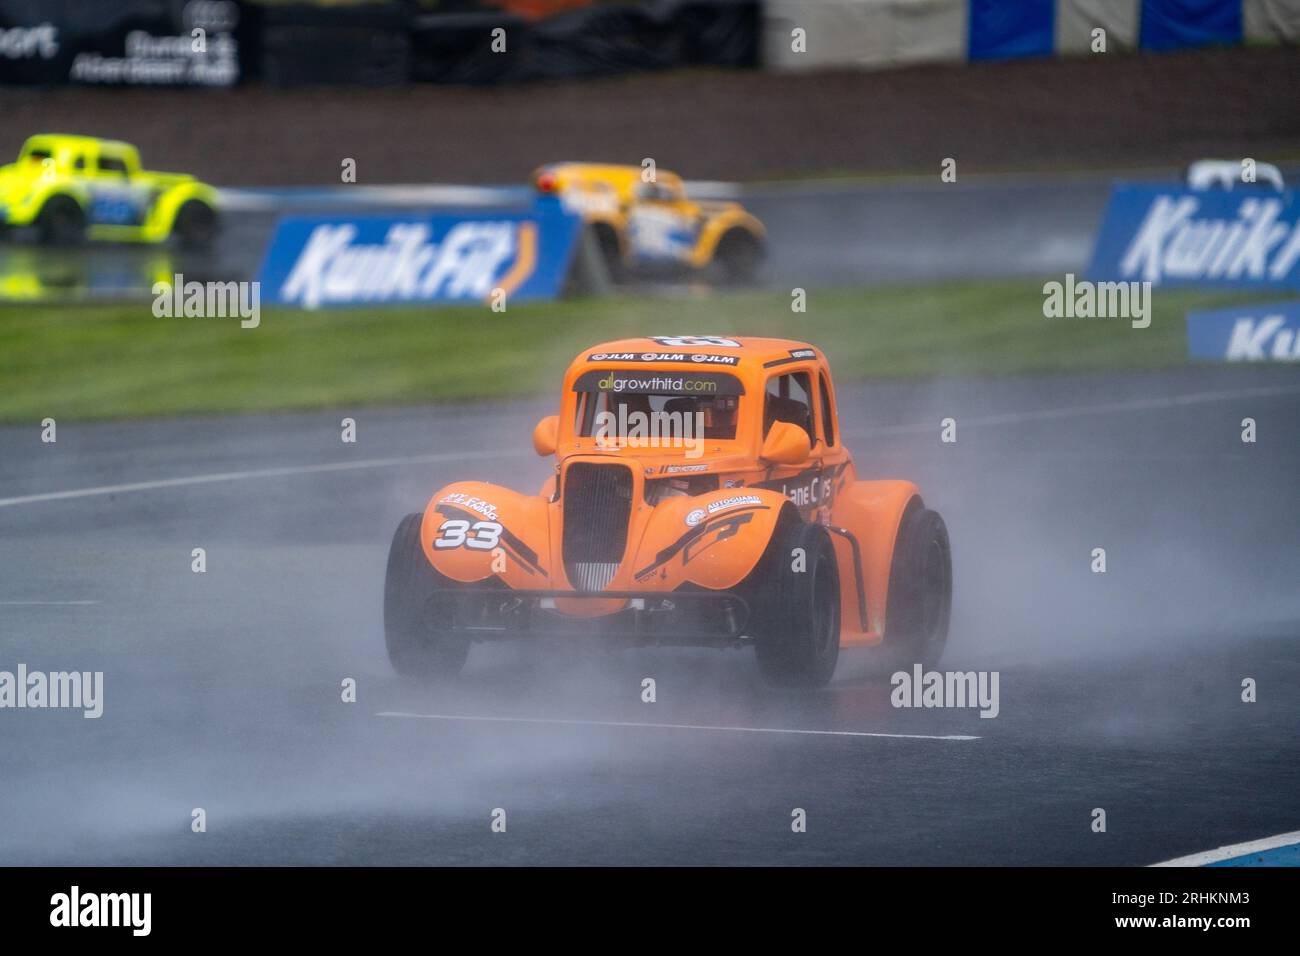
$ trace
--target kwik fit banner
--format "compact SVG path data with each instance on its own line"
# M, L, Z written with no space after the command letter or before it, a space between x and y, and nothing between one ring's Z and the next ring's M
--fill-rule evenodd
M1189 312L1186 319L1189 356L1195 359L1226 361L1300 361L1300 299L1280 303L1244 305L1215 310Z
M1300 194L1293 191L1279 192L1262 188L1196 191L1176 186L1119 184L1114 187L1095 246L1088 277L1094 281L1149 281L1155 286L1300 286Z
M279 221L259 273L263 301L312 308L341 305L452 302L483 302L554 298L562 291L578 236L580 219L561 210L557 204L528 212L447 214L413 217L354 216L340 217L290 217Z

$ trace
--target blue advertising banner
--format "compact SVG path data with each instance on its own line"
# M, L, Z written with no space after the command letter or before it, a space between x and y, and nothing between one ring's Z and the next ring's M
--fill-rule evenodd
M582 220L562 210L558 204L541 204L527 212L478 212L416 216L358 216L288 217L279 221L259 272L263 301L309 308L343 305L489 301L500 288L508 301L555 298L563 289Z
M1149 281L1155 286L1227 286L1298 287L1300 278L1300 194L1260 188L1194 191L1178 186L1118 184L1113 188L1087 275L1093 281Z
M1190 312L1187 316L1188 356L1195 359L1226 361L1300 361L1300 299L1274 304L1248 305L1208 311Z
M1141 7L1140 32L1140 45L1143 50L1164 51L1190 47L1237 44L1241 42L1243 34L1243 0L1143 0Z
M1055 0L1020 0L1010 3L999 0L970 0L968 23L968 55L970 60L992 60L1034 56L1051 56L1054 51Z

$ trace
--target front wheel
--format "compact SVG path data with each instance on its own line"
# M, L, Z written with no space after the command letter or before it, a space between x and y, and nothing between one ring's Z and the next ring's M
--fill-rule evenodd
M840 636L840 592L837 562L831 537L823 526L792 520L781 521L755 576L751 616L757 663L765 679L773 686L807 688L823 687L832 677L838 660Z
M436 622L448 619L446 600L438 598L437 590L455 586L431 565L423 551L420 538L422 514L407 514L398 526L391 544L386 573L384 605L384 626L387 651L394 669L400 674L427 677L456 675L463 667L469 654L469 641L453 632L437 629Z
M48 245L73 245L79 243L84 237L86 225L85 214L77 201L68 195L53 195L45 201L36 219L38 235L41 242Z
M884 640L877 650L879 670L888 673L917 664L927 668L937 664L943 652L948 635L952 596L952 574L950 542L945 523L937 512L914 505L905 512L896 538L888 591Z
M181 246L191 249L203 249L209 247L215 239L218 227L216 211L208 204L199 200L192 199L184 202L178 210L173 223L172 231Z
M744 285L752 282L764 257L764 248L761 240L749 231L739 228L733 228L723 234L719 241L714 256L714 260L724 282L733 285Z
M612 226L605 223L598 223L592 228L610 283L619 284L627 282L629 278L629 271L618 235Z

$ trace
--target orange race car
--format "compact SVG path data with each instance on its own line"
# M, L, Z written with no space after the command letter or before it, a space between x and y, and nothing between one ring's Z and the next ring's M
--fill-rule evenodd
M585 633L607 643L754 647L764 677L781 686L821 686L832 677L841 647L871 647L881 670L936 662L946 641L951 603L951 554L945 523L908 480L860 481L837 427L836 404L826 357L812 345L779 339L657 335L602 344L580 353L565 375L559 413L540 420L532 436L537 454L555 457L554 474L532 495L481 482L454 482L435 493L423 513L409 514L397 528L388 558L384 613L386 644L398 672L449 675L460 671L474 640Z

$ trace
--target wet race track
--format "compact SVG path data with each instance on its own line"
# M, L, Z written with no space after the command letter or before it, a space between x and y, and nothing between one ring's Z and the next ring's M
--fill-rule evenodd
M521 863L1142 864L1300 828L1300 611L1293 572L1299 546L1300 384L1285 368L840 387L843 425L863 478L911 476L947 519L954 545L955 609L945 668L999 672L998 711L892 708L889 684L864 679L861 652L845 653L830 689L816 694L776 692L762 685L750 651L647 650L616 653L567 646L477 645L461 678L441 687L395 677L385 657L380 619L384 566L391 530L444 482L469 477L534 489L548 472L526 440L545 405L523 404L60 426L56 445L42 444L35 426L0 430L0 669L104 671L103 717L64 710L10 710L0 740L0 860L6 863L439 864ZM342 414L358 418L358 444L339 443ZM958 443L940 444L938 422L958 418ZM1242 418L1258 421L1257 443L1241 443ZM207 549L207 573L191 573L191 550ZM1107 573L1091 573L1093 548L1107 549ZM358 702L341 702L340 681L357 680ZM657 703L641 702L642 678L657 680ZM1257 680L1258 702L1242 703L1241 681ZM207 833L191 833L192 809L206 810ZM807 811L807 833L791 832L793 809ZM1093 808L1106 810L1107 832L1092 833ZM506 811L506 833L490 830L495 808Z
M910 181L873 183L828 181L738 188L723 184L701 184L702 193L737 198L767 225L769 249L760 281L769 288L854 284L867 281L944 279L1055 274L1085 268L1109 192L1110 175L1082 174L1075 176L970 176L958 184ZM522 208L532 198L527 188L385 187L374 190L346 187L333 189L226 190L221 232L213 249L198 254L166 246L128 246L97 243L74 249L46 249L24 234L0 246L0 290L12 295L28 290L72 297L148 297L153 283L179 272L191 281L254 279L278 216L347 214L406 215L486 206ZM658 283L637 290L652 293L666 290Z

